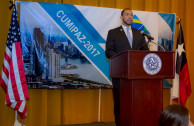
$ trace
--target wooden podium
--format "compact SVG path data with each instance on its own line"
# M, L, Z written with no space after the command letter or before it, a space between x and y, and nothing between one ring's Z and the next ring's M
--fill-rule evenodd
M168 52L148 51L126 51L121 53L111 58L110 63L110 76L113 78L120 78L120 126L158 126L158 121L159 117L162 112L163 108L163 79L170 79L174 78L175 69L174 64L175 64L174 59L174 52ZM160 57L161 65L161 69L156 74L152 73L151 74L144 69L143 63L145 67L145 62L144 62L147 58L148 54L155 54Z

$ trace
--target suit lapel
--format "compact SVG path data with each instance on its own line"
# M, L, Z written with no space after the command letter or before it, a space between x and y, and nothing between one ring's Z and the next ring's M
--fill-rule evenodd
M133 50L136 46L136 40L138 40L136 32L137 31L133 29L135 28L132 28L133 40L132 48Z
M127 47L128 45L130 50L131 48L131 47L129 43L128 39L122 26L120 26L119 29L120 33L120 37L123 38L123 42ZM133 45L132 44L132 46L133 46Z

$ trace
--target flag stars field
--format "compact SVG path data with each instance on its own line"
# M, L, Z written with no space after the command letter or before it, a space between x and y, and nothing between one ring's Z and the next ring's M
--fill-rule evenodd
M185 52L184 47L184 43L180 44L178 44L178 50L177 48L178 52L178 55L181 56L182 52Z

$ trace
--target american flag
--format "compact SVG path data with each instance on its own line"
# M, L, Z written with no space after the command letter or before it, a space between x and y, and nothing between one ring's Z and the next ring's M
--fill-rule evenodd
M190 78L189 74L189 70L186 56L185 49L185 44L184 40L183 31L180 23L179 28L179 32L177 41L176 52L176 70L175 77L173 85L172 94L172 99L175 101L180 102L180 105L185 105L186 102L192 91L191 88Z
M6 50L4 55L4 59L2 71L2 74L0 78L0 84L6 94L6 99L5 103L10 107L18 111L18 113L22 119L26 117L26 100L29 99L28 89L25 76L23 60L21 44L20 33L19 25L17 15L16 7L14 5L13 13L12 11L11 23L9 29L6 45Z

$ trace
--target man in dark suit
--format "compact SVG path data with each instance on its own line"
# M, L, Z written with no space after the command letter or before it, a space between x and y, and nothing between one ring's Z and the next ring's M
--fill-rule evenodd
M133 13L131 9L127 8L121 12L121 16L120 18L122 22L122 24L121 26L114 29L109 30L106 42L106 57L109 58L110 58L116 54L117 54L123 51L132 50L149 50L145 41L145 37L139 32L141 31L131 27L131 25L133 21ZM120 80L117 78L112 78L113 88L114 105L115 121L117 126L121 125L120 124Z

